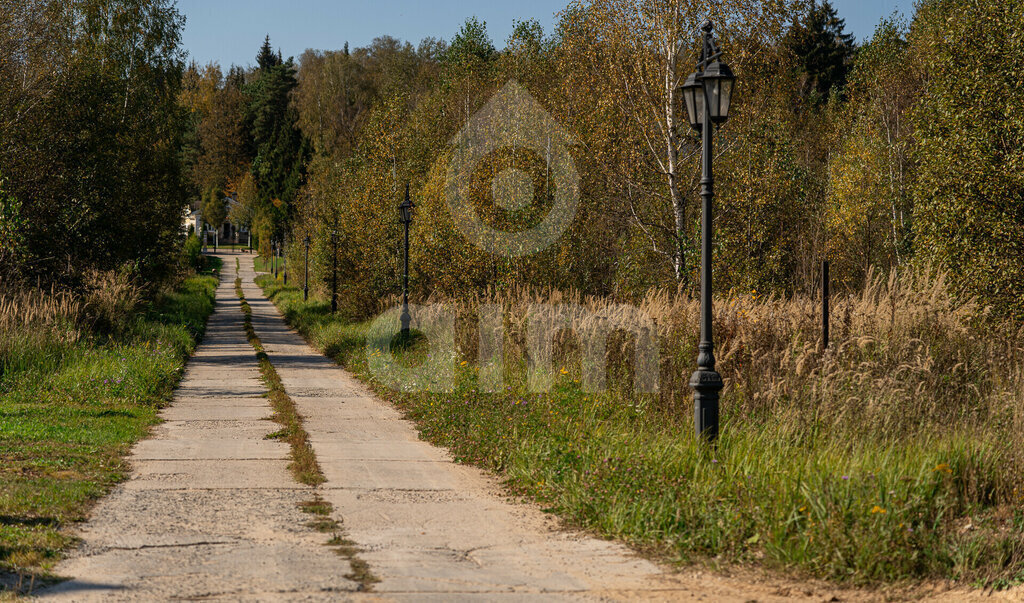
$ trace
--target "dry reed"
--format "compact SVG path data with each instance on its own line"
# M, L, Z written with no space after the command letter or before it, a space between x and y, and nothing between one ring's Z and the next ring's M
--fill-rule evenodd
M728 420L761 421L789 416L803 428L817 425L896 438L923 429L961 429L987 424L1007 425L1009 433L1021 434L1024 423L1024 331L993 323L976 301L951 295L946 275L927 266L888 275L872 274L863 291L833 298L831 346L823 350L819 300L804 296L789 298L732 293L715 298L714 327L718 366L726 383L722 402ZM457 341L465 359L477 360L477 310L483 303L502 306L505 319L505 366L525 367L529 358L527 332L531 316L538 306L573 306L575 333L557 332L555 347L563 365L579 367L584 339L578 336L603 319L619 325L637 325L636 309L654 322L659 351L659 392L656 405L669 413L686 415L692 395L687 382L694 368L699 329L699 300L664 291L651 291L634 306L571 292L524 288L512 291L493 291L457 299L426 299L424 303L445 302L457 311ZM605 353L611 387L629 398L636 339L621 329L609 339Z

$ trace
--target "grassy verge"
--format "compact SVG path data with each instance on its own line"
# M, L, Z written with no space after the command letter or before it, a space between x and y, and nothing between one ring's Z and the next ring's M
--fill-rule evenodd
M512 489L534 499L569 522L628 542L634 546L670 560L751 563L858 585L940 578L1005 588L1024 581L1024 488L1019 487L1012 422L975 423L948 430L928 424L893 435L882 430L874 434L852 418L814 417L823 410L805 409L813 421L796 420L794 407L771 413L739 415L736 388L724 398L725 422L718 448L710 449L693 439L690 406L666 410L646 399L584 392L570 357L547 394L529 394L523 370L506 371L506 391L488 394L477 389L478 370L470 353L458 366L455 391L443 393L400 393L385 389L369 375L365 343L368 324L347 322L330 314L324 300L302 301L301 291L264 277L259 282L290 323L318 347L399 406L418 424L424 438L452 450L457 459L501 472ZM412 349L405 360L423 355ZM899 419L902 410L888 409ZM810 388L796 395L812 396Z
M207 274L186 279L175 291L161 294L118 335L102 337L93 335L62 339L56 327L48 332L46 347L34 347L27 338L21 347L22 361L10 363L0 379L0 589L27 589L49 579L49 571L60 558L62 550L74 542L69 527L85 518L92 504L126 476L125 456L134 442L145 436L150 426L156 423L158 409L169 400L187 359L204 331L207 318L212 311L217 280Z
M263 272L272 273L275 263L279 271L280 271L286 268L286 260L283 258L272 257L267 259L257 255L254 259L254 268L256 272Z

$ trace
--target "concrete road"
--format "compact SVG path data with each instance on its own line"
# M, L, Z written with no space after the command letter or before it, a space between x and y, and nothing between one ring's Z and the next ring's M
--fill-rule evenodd
M729 577L696 568L674 573L633 553L623 545L560 529L555 519L527 504L511 502L493 477L475 468L455 464L447 452L420 440L413 425L293 332L253 282L252 257L241 257L244 292L252 307L254 326L301 414L328 482L316 489L296 484L287 470L288 445L264 437L277 429L259 380L253 350L244 337L241 309L233 291L234 255L229 255L207 334L153 437L137 445L131 456L132 477L101 502L81 533L83 544L55 572L73 578L41 594L48 599L82 601L197 599L281 601L349 600L426 601L678 600L683 601L846 601L885 600L886 592L838 591L825 584L767 578L754 572ZM368 593L344 577L352 571L348 560L324 545L327 537L305 526L311 518L296 507L318 494L334 505L334 516L379 581ZM939 591L930 600L980 600L979 593Z
M171 406L160 413L165 422L154 429L153 437L137 444L130 457L132 477L99 503L80 535L83 544L55 569L55 574L73 578L38 594L47 599L67 601L155 601L173 599L224 598L230 600L335 600L358 585L343 577L351 572L347 561L323 545L328 537L305 526L311 519L297 505L313 498L313 488L296 483L287 469L289 445L264 438L281 427L267 418L272 414L257 368L254 350L246 339L240 305L234 292L234 257L224 257L224 274L217 292L217 307L208 324L207 333L189 365Z
M334 505L337 519L363 551L359 555L381 581L373 587L373 593L389 600L441 601L460 600L667 600L764 601L784 599L712 577L672 574L631 552L623 545L560 530L555 519L532 506L511 502L493 477L480 470L454 463L447 451L420 440L414 426L345 371L311 347L289 327L254 282L251 259L242 258L243 291L252 308L254 327L299 411L327 481L321 489L323 497Z

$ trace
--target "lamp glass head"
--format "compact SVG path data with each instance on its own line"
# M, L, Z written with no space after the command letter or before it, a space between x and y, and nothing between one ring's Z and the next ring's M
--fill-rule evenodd
M704 110L705 106L704 95L704 88L699 78L699 74L695 72L689 75L681 88L686 107L688 120L691 127L697 131L701 130L704 120Z

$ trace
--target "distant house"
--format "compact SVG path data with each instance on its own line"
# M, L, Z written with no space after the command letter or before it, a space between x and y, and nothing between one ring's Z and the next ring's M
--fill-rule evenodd
M218 228L214 228L210 225L204 224L206 227L205 231L200 231L197 227L197 233L205 234L204 244L212 245L214 242L214 237L216 234L216 240L218 244L240 244L244 245L249 243L250 232L248 226L237 225L233 224L228 218ZM230 216L235 212L231 211L240 203L234 198L229 196L224 199L227 206L227 215ZM201 218L196 210L196 224L201 224Z
M191 231L197 234L201 233L201 216L199 210L190 207L186 207L183 213L183 222L182 229L187 234Z

